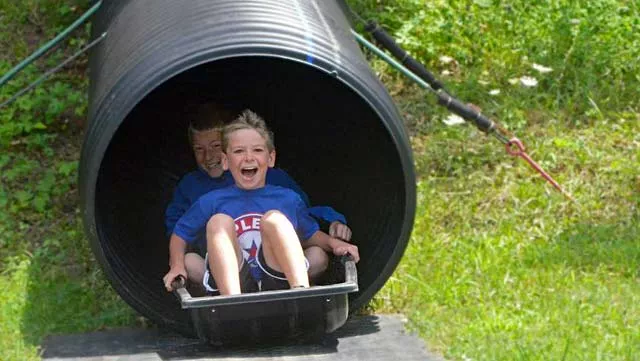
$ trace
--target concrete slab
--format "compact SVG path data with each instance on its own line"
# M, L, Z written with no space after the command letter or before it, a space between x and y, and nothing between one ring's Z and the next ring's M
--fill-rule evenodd
M376 361L380 360L407 361L443 361L441 357L429 353L419 338L406 332L401 316L377 315L351 317L347 324L334 333L317 340L294 345L250 346L239 348L219 348L161 329L121 329L82 334L48 336L43 343L43 359L53 361L102 361L217 360L235 361L239 360L266 361L290 361L305 360L328 361Z

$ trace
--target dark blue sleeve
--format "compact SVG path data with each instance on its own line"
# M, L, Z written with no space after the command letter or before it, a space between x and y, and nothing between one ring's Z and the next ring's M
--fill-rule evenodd
M188 243L190 243L199 238L199 235L203 234L207 223L212 215L212 211L207 210L206 203L202 201L204 197L202 197L196 201L178 221L175 226L173 232L174 233L182 238Z
M173 232L175 226L178 221L183 214L188 210L191 205L188 199L182 190L185 185L185 179L179 182L174 192L173 197L167 208L165 212L165 228L167 237L169 237Z
M301 198L308 209L310 215L315 218L330 223L337 221L347 225L346 217L329 206L320 206L310 207L310 202L308 197L298 184L284 170L277 168L270 168L267 174L266 183L269 184L279 186L290 189L297 193Z
M316 232L321 229L314 218L310 216L309 212L306 206L301 199L298 199L296 208L297 228L296 230L298 234L302 241L306 241Z
M266 178L266 183L272 185L279 186L290 189L297 193L307 207L310 205L309 199L307 195L295 181L295 180L288 175L284 170L277 168L269 168Z
M317 219L323 220L330 223L337 221L343 224L348 224L344 215L336 211L332 208L327 206L316 206L314 207L308 208L308 213L313 217Z

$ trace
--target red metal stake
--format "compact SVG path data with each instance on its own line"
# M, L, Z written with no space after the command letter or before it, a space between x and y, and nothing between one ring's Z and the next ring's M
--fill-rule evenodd
M541 166L532 159L525 151L523 143L517 138L512 138L505 146L507 153L513 156L517 156L522 158L526 161L544 178L566 197L571 200L575 202L574 198L567 192L547 173L543 170Z

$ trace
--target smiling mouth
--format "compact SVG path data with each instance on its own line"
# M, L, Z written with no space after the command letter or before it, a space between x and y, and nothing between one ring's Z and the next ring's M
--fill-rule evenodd
M257 167L246 167L241 169L241 175L242 173L243 177L250 178L252 177L257 173L258 169Z
M221 167L221 163L219 162L215 162L217 163L210 163L206 164L207 168L207 169L211 170L220 168Z

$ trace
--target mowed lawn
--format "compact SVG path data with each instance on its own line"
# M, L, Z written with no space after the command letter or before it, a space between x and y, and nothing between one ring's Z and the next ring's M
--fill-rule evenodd
M446 129L414 138L416 163L421 164L418 185L418 210L411 240L401 265L375 301L377 312L403 312L409 317L409 327L425 338L429 347L457 360L640 360L640 219L638 208L640 197L639 156L640 118L623 121L618 119L579 128L553 127L532 127L525 134L531 153L575 196L575 203L565 199L523 163L504 154L501 147L474 132L460 129L452 140Z
M640 360L640 107L637 99L640 88L640 13L638 1L537 2L385 0L348 0L363 17L378 19L407 50L427 64L456 96L473 103L520 137L530 154L575 197L575 202L564 198L522 161L506 154L502 145L467 125L447 125L447 115L426 92L413 85L368 53L372 66L398 104L411 136L417 173L418 205L414 229L405 256L395 273L370 305L374 312L399 312L408 316L408 327L423 337L429 348L452 360ZM76 179L83 120L86 115L86 57L0 113L0 308L0 360L38 360L42 338L53 333L90 331L125 325L146 325L110 288L90 251L81 226ZM90 5L88 0L0 0L0 75L79 16ZM88 39L88 28L82 28L48 59L38 62L0 90L1 102L78 48Z
M428 93L399 79L399 75L376 59L372 62L396 100L411 133L418 178L418 209L411 239L400 267L373 302L377 312L401 312L408 316L410 328L420 334L430 346L452 360L640 360L640 110L637 98L640 91L640 19L637 1L548 2L444 1L402 1L392 2L359 2L361 11L384 22L400 43L427 63L463 101L473 102L520 137L531 156L574 196L575 202L566 199L525 163L506 154L503 145L466 124L454 126Z

